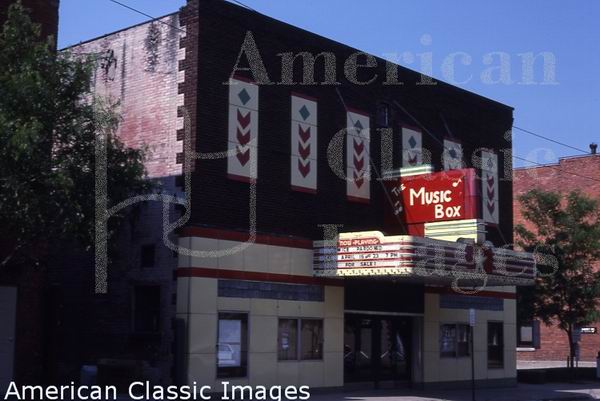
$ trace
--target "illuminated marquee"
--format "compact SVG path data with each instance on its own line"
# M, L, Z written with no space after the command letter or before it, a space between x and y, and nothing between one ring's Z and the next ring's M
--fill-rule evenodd
M536 265L532 254L502 248L482 247L464 243L444 241L412 236L384 236L380 231L341 234L337 244L331 245L323 241L315 242L314 259L314 273L318 276L336 277L353 276L393 276L428 282L450 282L458 279L465 282L484 282L490 285L532 285L535 274Z

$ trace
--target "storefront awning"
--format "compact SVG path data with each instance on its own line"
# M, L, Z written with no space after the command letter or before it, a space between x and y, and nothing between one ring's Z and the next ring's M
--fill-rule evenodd
M466 242L453 242L413 236L385 236L379 231L340 234L338 242L318 241L314 242L314 275L321 277L387 277L395 279L430 284L455 284L461 286L496 286L515 285L520 286L533 285L536 272L536 265L533 254L485 245L478 245Z

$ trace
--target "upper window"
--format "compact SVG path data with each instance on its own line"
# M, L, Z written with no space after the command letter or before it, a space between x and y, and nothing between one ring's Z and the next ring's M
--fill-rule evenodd
M488 354L488 368L502 368L504 365L504 343L503 322L488 322L487 342Z
M470 355L470 342L471 328L466 324L442 324L440 330L440 357L464 357Z

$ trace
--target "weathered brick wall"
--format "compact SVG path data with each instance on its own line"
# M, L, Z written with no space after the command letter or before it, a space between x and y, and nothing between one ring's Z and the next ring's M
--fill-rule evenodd
M140 25L66 49L76 54L91 54L97 58L97 67L94 75L93 90L96 95L105 97L119 103L118 110L122 119L117 135L126 146L137 148L146 148L147 158L145 165L150 178L170 177L181 174L182 168L176 162L176 156L182 149L182 143L177 140L177 130L182 123L177 117L177 107L180 102L178 95L178 85L179 75L178 66L180 54L179 41L182 32L179 27L179 14L173 14L153 22Z
M111 257L108 273L108 295L95 295L93 253L74 250L54 256L51 279L54 311L60 324L53 326L51 336L53 354L50 361L56 381L76 380L81 364L95 364L102 359L115 359L121 361L134 361L143 378L157 384L171 383L174 301L175 289L173 272L176 266L177 257L162 241L163 219L161 202L148 201L136 206L136 214L123 224L121 233L114 240L116 251ZM118 103L117 109L122 119L116 134L127 147L146 149L145 165L149 178L159 185L158 192L171 195L184 196L175 184L175 177L181 175L182 167L175 159L182 148L182 142L177 140L177 130L182 127L182 119L178 117L178 106L184 101L178 93L178 85L183 82L183 74L179 72L179 62L186 50L180 48L181 31L178 14L173 14L155 21L139 25L66 49L78 55L92 55L97 59L93 82L94 94ZM135 333L133 327L133 293L137 285L160 285L160 333L149 335ZM141 247L151 244L155 245L155 260L153 267L141 267ZM172 204L169 208L171 221L175 220L176 208ZM134 379L126 376L123 380Z
M514 182L513 186L515 198L514 205L514 212L515 224L520 223L531 228L531 224L523 218L517 197L534 188L538 188L548 191L559 191L565 193L575 190L579 190L591 197L600 200L600 186L597 182L583 177L590 177L600 180L600 155L590 155L559 159L558 165L516 169L514 173ZM566 361L569 351L567 335L555 326L547 327L542 324L540 337L541 341L539 349L533 352L518 352L518 360L551 360ZM582 335L580 344L581 360L588 361L595 361L597 355L600 350L600 334ZM596 327L600 333L600 324L593 324L589 327ZM595 265L600 267L600 261ZM577 175L569 174L574 171Z

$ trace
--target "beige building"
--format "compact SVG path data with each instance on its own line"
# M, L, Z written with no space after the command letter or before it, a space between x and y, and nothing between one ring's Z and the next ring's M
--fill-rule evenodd
M187 363L188 382L203 381L219 389L223 380L233 384L256 385L289 385L317 387L339 387L353 383L374 382L384 386L409 384L419 387L467 385L471 379L471 355L470 332L474 333L475 378L479 385L508 385L516 383L516 365L515 288L511 286L479 288L474 295L458 294L440 283L450 277L420 277L416 268L431 268L429 261L421 266L414 262L398 262L395 273L372 277L365 273L348 274L350 270L325 272L317 268L322 242L317 242L314 247L302 241L260 236L251 245L235 238L243 235L222 230L187 230L180 240L180 246L194 251L226 255L218 257L179 256L177 315L188 323ZM397 237L384 237L380 232L340 234L340 242L347 238L377 238L382 248ZM490 273L488 282L501 283L505 278ZM429 246L456 244L448 241L431 240ZM402 236L403 240L422 243L424 239ZM475 312L475 326L471 330L470 309ZM387 295L398 298L400 302L390 300Z

